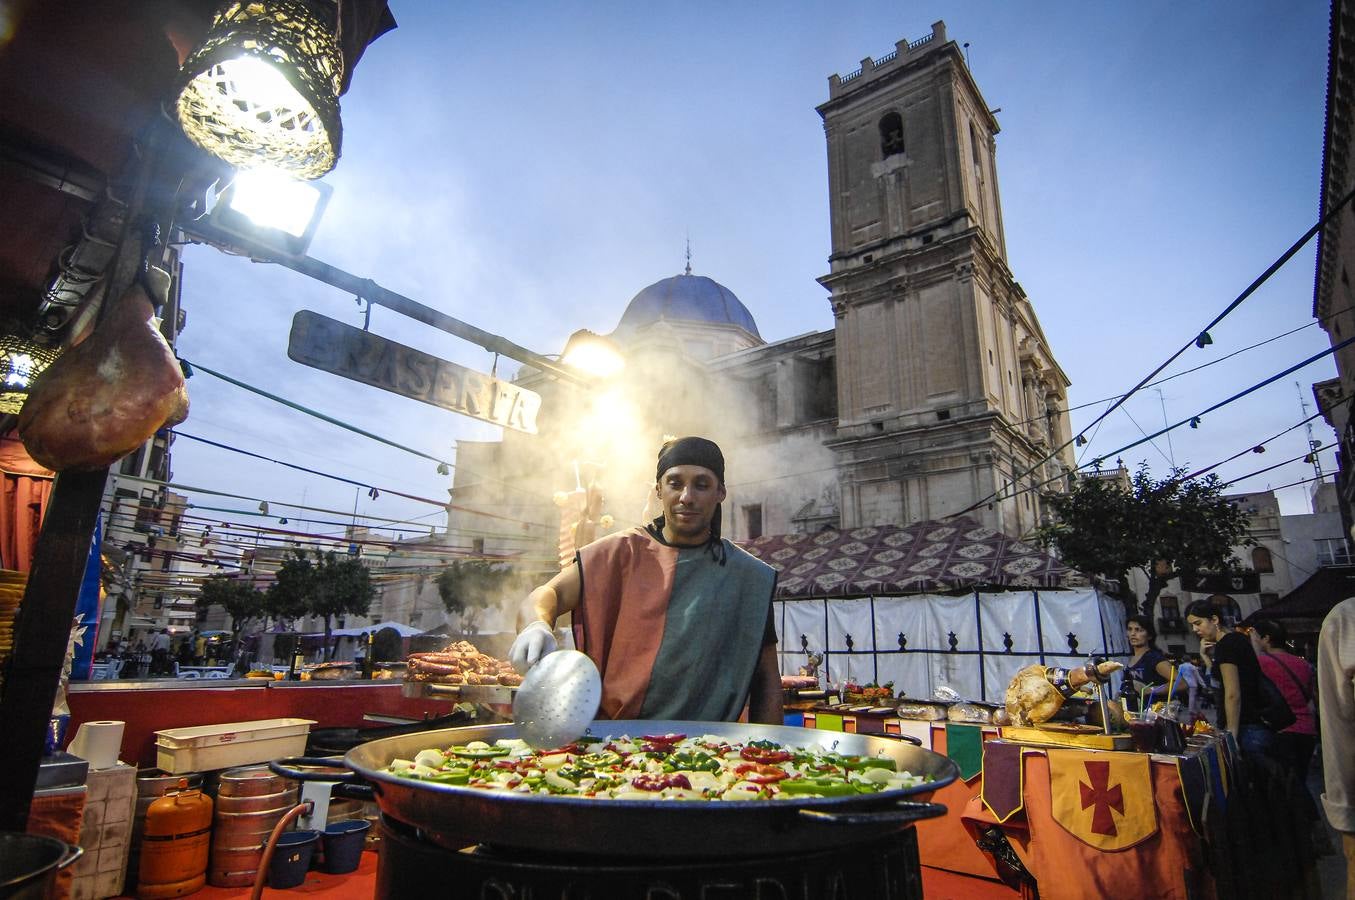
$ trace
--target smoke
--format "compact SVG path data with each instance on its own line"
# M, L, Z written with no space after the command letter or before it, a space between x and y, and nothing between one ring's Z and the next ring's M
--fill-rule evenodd
M660 513L654 488L657 454L667 436L700 435L716 441L725 453L727 498L723 507L723 536L737 541L749 539L750 533L771 534L814 529L839 520L839 500L834 454L823 443L834 435L837 417L813 405L834 391L814 379L822 369L811 366L706 365L688 356L675 330L662 321L626 347L628 364L620 375L589 388L557 382L529 368L519 373L516 383L543 396L536 436L505 430L502 441L458 443L454 493L450 529L466 534L482 534L484 554L509 558L526 584L539 585L559 571L561 541L571 559L570 544L647 523ZM527 590L494 598L499 610L483 614L481 630L510 629ZM495 519L469 510L493 513Z

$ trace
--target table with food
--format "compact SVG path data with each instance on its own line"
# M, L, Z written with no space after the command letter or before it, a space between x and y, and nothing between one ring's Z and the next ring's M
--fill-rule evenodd
M1127 713L1109 695L1109 682L1120 663L1094 662L1070 668L1026 665L1009 681L1001 706L941 697L822 703L805 713L806 726L860 733L867 730L907 735L958 763L961 778L935 792L933 800L948 807L946 816L917 825L920 858L934 885L971 897L1012 897L1038 890L1039 897L1066 900L1123 895L1174 897L1230 895L1248 854L1262 852L1256 836L1266 832L1267 852L1284 859L1302 858L1308 825L1284 809L1267 813L1256 793L1253 771L1229 735L1191 717L1176 701L1147 702L1139 713ZM1069 867L1077 867L1079 878L1066 878Z

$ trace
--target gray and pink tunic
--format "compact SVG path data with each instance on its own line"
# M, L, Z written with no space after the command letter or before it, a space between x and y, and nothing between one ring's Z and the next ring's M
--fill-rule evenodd
M776 571L729 542L723 540L724 564L719 563L708 547L675 547L662 543L640 527L600 539L580 549L576 556L581 578L580 602L573 615L575 645L594 660L602 676L603 688L599 717L611 719L680 719L702 721L735 721L748 702L751 680L763 644L776 641L769 608L776 581Z

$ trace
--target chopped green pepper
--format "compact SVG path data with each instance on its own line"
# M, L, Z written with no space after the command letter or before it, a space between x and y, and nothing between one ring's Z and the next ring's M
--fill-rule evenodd
M786 779L777 785L783 793L801 795L818 795L829 797L853 796L861 792L857 786L842 780L823 778Z
M584 778L593 777L594 773L591 769L569 764L558 767L555 772L561 777L576 783Z
M860 771L870 768L879 768L895 772L896 768L894 761L886 758L858 756L844 757L843 764L849 770Z
M470 775L470 769L451 769L447 770L441 770L435 775L427 776L424 780L445 784L462 785L468 784Z
M589 768L604 768L616 765L620 765L623 761L621 756L616 751L604 750L599 752L587 754L577 759L578 765Z
M505 756L510 753L510 748L502 747L470 748L463 746L453 746L448 749L449 755L467 759L490 759Z
M718 773L722 768L720 760L709 754L693 750L682 750L673 754L667 761L665 765L665 770L672 771L704 771L714 773Z

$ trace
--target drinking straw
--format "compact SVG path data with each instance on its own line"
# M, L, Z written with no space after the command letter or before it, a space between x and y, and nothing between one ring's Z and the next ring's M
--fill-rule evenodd
M1177 668L1174 664L1171 668L1171 673L1169 681L1168 692L1166 699L1168 703L1173 699L1174 693L1174 685L1177 674Z
M1149 708L1148 698L1149 690L1149 686L1145 685L1140 690L1140 710L1146 712Z

